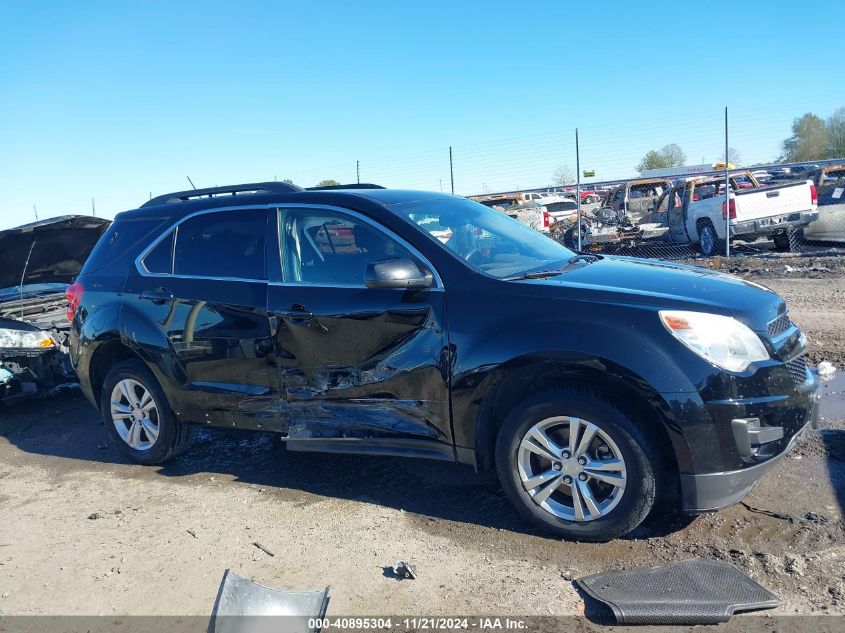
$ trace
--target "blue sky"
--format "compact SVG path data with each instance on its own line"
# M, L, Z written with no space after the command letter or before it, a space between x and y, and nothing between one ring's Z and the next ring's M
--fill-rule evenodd
M717 160L723 150L723 107L731 107L731 142L747 163L775 159L794 118L810 110L824 117L845 103L845 89L828 60L841 57L841 25L845 10L839 2L814 1L811 11L793 3L700 3L438 2L69 2L0 2L0 183L3 189L0 229L33 220L33 204L42 218L69 213L90 213L93 196L98 215L110 217L157 194L188 188L187 175L199 186L289 178L306 187L326 177L352 183L358 159L363 180L400 188L449 189L448 147L454 146L457 193L548 185L557 166L575 166L573 129L581 128L582 168L595 169L599 178L630 177L643 153L675 141L685 150L690 164Z

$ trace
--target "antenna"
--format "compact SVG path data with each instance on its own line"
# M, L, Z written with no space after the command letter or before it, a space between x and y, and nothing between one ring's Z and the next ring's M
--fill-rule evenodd
M38 221L38 215L36 205L33 204L33 209L35 216L36 221Z
M190 177L191 176L186 176L193 189L196 190L197 188L194 184Z

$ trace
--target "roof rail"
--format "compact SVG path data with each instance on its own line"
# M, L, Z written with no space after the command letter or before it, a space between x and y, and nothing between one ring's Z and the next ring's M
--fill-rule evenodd
M200 198L210 198L228 195L232 196L271 193L286 193L299 192L303 189L293 184L281 182L265 182L261 183L251 183L236 185L215 187L175 192L157 196L144 203L140 208L171 203L184 202Z
M330 185L309 187L305 190L314 191L330 190L351 189L385 189L385 187L379 185L368 183L354 183L350 184L346 184Z

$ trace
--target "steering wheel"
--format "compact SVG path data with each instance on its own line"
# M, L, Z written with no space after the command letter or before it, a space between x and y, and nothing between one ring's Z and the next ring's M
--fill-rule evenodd
M465 261L472 263L481 263L479 262L475 262L472 260L476 257L480 258L484 256L481 250L477 248L472 248L464 257Z

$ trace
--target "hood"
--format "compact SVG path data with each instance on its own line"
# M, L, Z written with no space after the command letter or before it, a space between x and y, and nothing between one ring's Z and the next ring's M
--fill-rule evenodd
M44 283L61 283L70 284L80 271L92 249L111 222L105 219L95 217L68 215L36 222L0 232L0 289L21 285Z
M767 323L786 310L785 302L778 294L761 285L726 274L693 266L632 258L606 256L592 263L571 266L555 277L528 282L534 284L560 285L585 291L594 291L601 294L600 300L631 304L635 303L669 309L684 309L710 312L738 317L754 329L765 331Z

